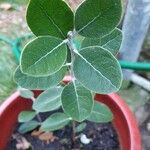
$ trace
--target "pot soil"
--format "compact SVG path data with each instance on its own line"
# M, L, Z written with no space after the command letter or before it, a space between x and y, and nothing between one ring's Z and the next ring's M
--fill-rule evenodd
M141 138L138 126L135 118L133 114L130 110L128 106L123 99L116 94L103 95L97 94L94 99L105 104L110 108L113 114L114 118L112 122L113 125L117 133L119 141L120 149L123 150L142 150L141 142ZM31 101L29 101L20 97L18 92L16 92L7 100L0 106L0 150L6 150L6 148L14 130L15 129L18 117L18 114L22 111L26 110L30 110L32 105ZM64 83L65 82L66 83L71 80L71 77L65 77ZM35 95L39 94L40 93L35 93Z
M16 146L18 143L16 139L17 136L18 140L20 139L19 143L21 143L22 147L25 142L20 140L23 138L25 138L26 139L28 144L31 145L30 148L36 150L82 150L119 150L119 143L117 134L111 123L99 124L88 122L86 122L87 124L86 128L81 132L77 134L76 135L76 139L74 143L72 140L72 130L71 125L67 126L63 129L56 131L52 134L53 133L48 134L50 135L50 137L47 141L43 141L38 138L37 136L33 135L35 131L31 133L29 133L22 135L17 131L17 127L13 134L8 145L7 150L16 150ZM91 141L90 143L86 145L81 143L80 138L81 134L85 134ZM46 114L42 115L42 120L43 120L51 114ZM16 125L19 126L19 125L20 124Z

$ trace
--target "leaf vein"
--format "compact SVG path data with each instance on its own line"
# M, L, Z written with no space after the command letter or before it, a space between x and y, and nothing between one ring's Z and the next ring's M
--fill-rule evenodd
M39 1L40 0L38 0L40 8L46 16L50 22L51 24L51 21L53 25L54 25L64 38L65 38L65 36L60 28L55 22L47 13Z
M34 66L38 63L40 62L45 58L52 53L54 52L52 51L54 51L64 44L66 41L65 40L62 42L54 48L49 52L43 56L34 63L29 67L26 69L28 70Z
M84 58L79 52L75 52L78 56L82 58L86 63L90 65L90 67L91 67L99 74L105 79L115 88L116 88L111 82L108 78L106 78L101 72L100 73L98 69L97 71L97 69L93 67L93 65ZM92 47L92 46L91 45L91 47Z
M100 17L101 13L100 13L90 21L77 32L79 33L86 28L91 24L98 18Z

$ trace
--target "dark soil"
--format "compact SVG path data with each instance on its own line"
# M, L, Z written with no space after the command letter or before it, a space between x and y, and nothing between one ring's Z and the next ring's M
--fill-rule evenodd
M92 142L91 143L87 145L83 145L80 141L80 138L77 138L75 145L73 143L71 139L72 135L72 130L71 125L69 125L63 129L58 131L54 132L54 136L58 137L58 140L56 140L52 143L47 144L35 137L31 136L31 133L29 133L22 135L24 137L30 142L34 150L119 150L119 143L117 134L111 123L99 124L88 122L87 121L87 126L83 132L82 133L86 135L88 138L92 139ZM16 144L18 142L11 137L7 150L16 150ZM18 133L17 128L19 127L19 123L13 134L14 134ZM45 117L42 116L42 119L46 118ZM79 137L80 133L76 135Z

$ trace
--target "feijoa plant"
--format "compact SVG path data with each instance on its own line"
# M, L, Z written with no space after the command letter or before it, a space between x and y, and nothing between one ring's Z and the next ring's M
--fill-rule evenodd
M120 87L122 79L122 75L120 66L115 56L117 55L122 39L122 34L120 30L116 28L120 20L122 6L120 0L86 0L79 6L74 14L67 4L62 0L30 0L30 1L27 11L27 23L31 30L37 37L26 45L22 52L19 67L17 68L14 76L15 80L19 86L25 89L21 94L22 96L33 100L33 110L21 112L19 116L19 121L23 123L20 127L20 132L24 133L30 131L39 126L39 129L45 131L54 131L62 128L70 122L82 122L86 120L98 123L103 122L108 122L112 120L112 115L109 109L104 105L98 102L94 101L94 93L106 94L118 91ZM37 114L56 110L58 110L46 119L43 122ZM62 81L64 76L69 73L72 77L72 81L65 86ZM45 90L39 97L35 98L32 92L28 90ZM80 132L86 125L83 123L77 127L73 124L74 132ZM76 46L76 38L80 36L83 40L78 49ZM38 121L34 120L37 115ZM71 56L70 60L66 58L70 56ZM59 111L60 108L63 111Z

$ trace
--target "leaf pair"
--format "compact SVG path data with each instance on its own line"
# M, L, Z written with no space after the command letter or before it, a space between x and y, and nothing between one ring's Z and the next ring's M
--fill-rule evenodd
M60 0L31 0L28 7L27 12L27 22L29 26L32 31L36 36L47 35L54 36L59 38L64 39L66 38L69 31L73 31L75 25L75 28L76 32L85 37L96 38L102 37L103 36L111 32L118 24L120 20L121 14L121 9L122 9L120 0L109 0L105 1L101 0L86 0L80 5L76 11L75 15L75 19L74 20L74 15L72 11L64 1Z
M34 111L23 111L19 114L18 121L22 123L19 128L19 132L23 134L27 132L31 131L41 125L40 124L38 121L32 120L36 115L36 112Z
M53 87L55 88L51 88L42 93L34 102L33 100L33 110L35 111L24 111L19 114L19 116L18 121L24 123L20 126L19 130L21 133L25 133L31 131L41 125L40 130L47 131L52 131L57 130L63 127L67 124L68 124L71 119L71 118L66 115L63 113L55 113L53 114L44 121L42 122L40 122L33 120L37 114L43 112L47 112L52 111L58 109L61 105L61 99L62 87ZM26 97L26 95L24 94L22 95Z
M45 120L42 124L37 121L33 120L31 120L22 124L21 125L19 128L19 132L23 134L27 132L29 132L38 127L41 126L40 129L40 130L45 131L54 131L62 128L70 122L70 118L66 115L63 113L56 113L52 115Z
M90 46L92 47L88 47L81 49L80 53L76 53L75 55L75 59L73 63L73 68L74 74L76 78L79 82L83 84L83 86L96 93L105 93L103 94L110 93L116 91L120 88L122 77L121 69L119 64L118 62L112 54L106 50L98 46ZM18 69L15 75L15 78L17 82L25 88L34 89L40 87L40 89L44 89L50 85L57 85L63 77L63 76L66 72L66 71L65 67L54 74L50 75L47 77L39 77L35 76L35 77L30 76L30 78L24 74L23 75L19 69ZM42 75L46 74L46 72L51 72L47 70L49 70L49 66L52 66L51 71L53 70L52 68L57 69L55 68L59 65L56 64L60 62L59 60L49 64L49 59L45 53L40 60L40 57L39 60L42 61L43 66L44 67L40 66L40 62L39 63L35 63L33 69L32 66L34 65L31 65L32 70L31 70L34 75L37 71L35 70L41 70L38 72ZM25 60L31 59L31 61L35 60L31 58L34 56L32 54L30 59L30 56L25 58L28 58ZM50 61L55 60L55 57L50 57ZM37 55L41 55L41 53L37 53ZM33 83L31 86L31 81L33 81ZM29 52L31 53L35 50L31 51ZM61 68L63 63L62 63L60 67ZM23 65L26 66L26 64ZM49 54L52 55L54 54Z
M117 63L115 58L110 55L104 48L116 55L121 41L121 32L116 28L111 34L110 31L114 29L118 22L121 15L121 4L120 0L115 1L114 3L110 0L103 2L98 0L94 0L94 2L90 0L86 0L80 5L75 14L75 28L78 33L84 36L91 37L99 37L107 35L99 39L85 39L83 42L82 47L87 47L80 52L80 54L75 54L75 61L73 62L74 72L75 76L79 82L83 84L83 86L95 92L102 93L110 93L118 90L120 86L121 79L121 75L120 68ZM20 69L20 73L18 70L16 77L17 82L25 88L34 89L45 89L50 82L55 81L54 83L58 83L62 77L62 68L67 58L67 48L66 41L57 38L62 38L62 33L67 34L67 30L73 29L74 24L73 20L73 16L72 12L65 2L61 0L31 0L28 8L27 15L27 20L30 27L33 32L39 37L34 40L25 47L22 54L21 58ZM95 85L96 83L100 83L102 87L97 87L100 85ZM29 84L32 79L34 84L30 85ZM61 25L64 23L68 24L65 26ZM83 66L85 66L85 71L83 71ZM54 76L58 76L58 78L54 79ZM114 44L114 42L118 42L118 44ZM24 83L25 80L29 82ZM48 79L49 82L45 83ZM61 9L55 9L56 7ZM70 25L68 23L70 19ZM50 36L56 36L56 38ZM101 47L95 46L95 44ZM109 9L112 13L110 14ZM88 78L91 77L90 81ZM113 19L111 20L113 14ZM34 13L37 11L37 14ZM63 15L67 15L67 17Z
M79 81L87 88L95 92L100 93L110 93L116 91L120 88L121 78L122 78L121 71L119 64L115 58L106 50L103 48L108 48L110 52L111 52L115 55L117 53L116 48L116 43L113 48L113 43L117 41L120 43L120 39L116 39L121 36L120 31L117 29L109 35L100 39L95 39L94 41L91 39L85 39L82 44L83 49L81 49L79 54L75 54L75 59L73 67L74 67L74 74L78 81ZM32 75L27 75L23 73L18 68L15 75L15 79L19 85L20 85L24 88L33 89L45 89L51 86L57 85L63 78L65 74L67 69L64 67L62 67L66 59L66 53L67 49L65 45L55 38L51 37L40 37L30 43L25 49L22 55L21 67L23 71ZM95 85L99 82L101 86ZM109 42L109 38L113 38ZM94 46L97 42L98 46ZM37 76L37 74L42 76L43 77ZM50 44L53 42L54 46ZM48 50L43 51L44 48ZM55 72L57 68L58 72ZM62 58L63 59L59 59L59 57ZM82 69L84 65L84 70ZM31 83L32 80L32 85Z

